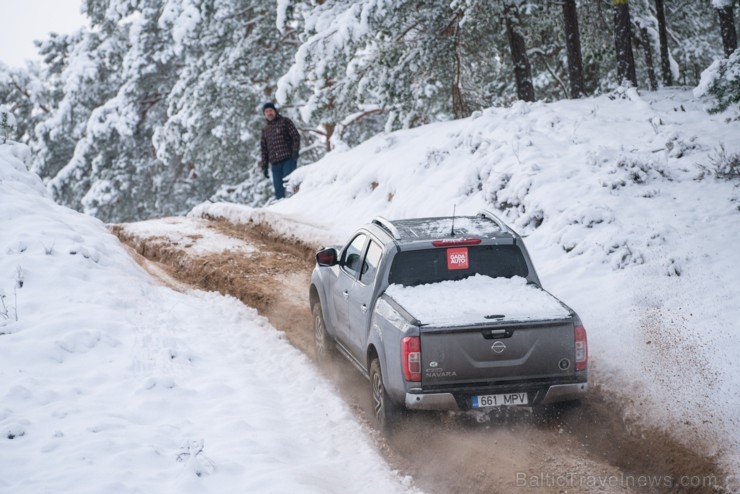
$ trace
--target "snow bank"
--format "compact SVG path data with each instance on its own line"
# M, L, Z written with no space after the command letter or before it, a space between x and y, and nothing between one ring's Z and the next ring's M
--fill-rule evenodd
M175 492L403 492L413 489L388 468L351 412L299 351L290 345L265 320L233 298L202 292L179 293L153 283L99 221L54 204L44 193L44 187L5 146L0 146L0 288L4 300L0 308L0 492L28 493Z

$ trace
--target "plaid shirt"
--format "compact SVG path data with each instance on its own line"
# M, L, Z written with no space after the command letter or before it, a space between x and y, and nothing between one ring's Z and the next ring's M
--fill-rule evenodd
M261 145L262 168L265 169L271 164L279 162L298 154L300 147L300 137L296 128L291 120L278 114L272 121L268 121L267 126L262 130Z

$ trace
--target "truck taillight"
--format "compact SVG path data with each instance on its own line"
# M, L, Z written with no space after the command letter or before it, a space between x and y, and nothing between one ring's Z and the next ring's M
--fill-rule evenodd
M581 325L575 327L575 353L576 365L575 367L576 371L582 371L587 369L588 361L588 355L587 334L585 328Z
M406 381L415 382L421 382L421 359L420 338L416 336L414 337L405 337L402 341L402 364L404 377Z

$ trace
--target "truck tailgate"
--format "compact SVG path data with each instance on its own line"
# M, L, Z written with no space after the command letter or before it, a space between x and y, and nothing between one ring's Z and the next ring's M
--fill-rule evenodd
M574 326L572 318L551 321L514 323L507 324L450 328L423 328L421 333L422 387L444 385L470 385L515 383L526 380L554 378L567 378L575 374Z

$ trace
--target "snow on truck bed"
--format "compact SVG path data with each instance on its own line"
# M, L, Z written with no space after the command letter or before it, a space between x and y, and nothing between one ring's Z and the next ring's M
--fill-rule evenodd
M476 275L465 279L408 287L397 285L390 285L386 292L407 310L411 315L424 324L439 326L455 326L490 322L495 319L485 318L492 315L503 315L505 318L496 318L495 321L524 321L561 319L569 316L569 312L557 299L545 291L533 285L528 285L526 279L521 277L505 278L493 278L481 275Z

